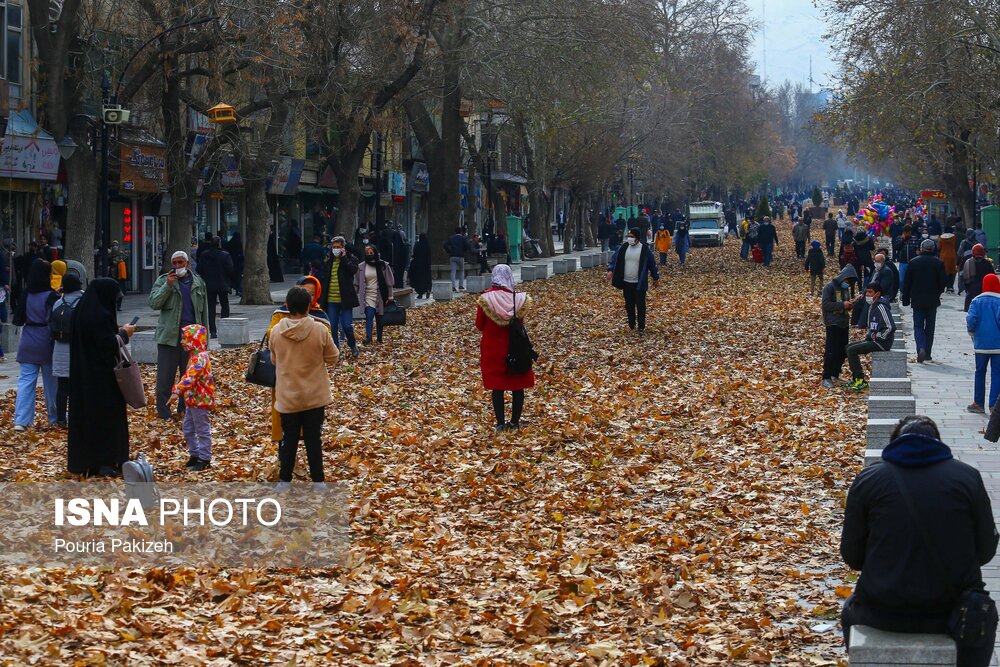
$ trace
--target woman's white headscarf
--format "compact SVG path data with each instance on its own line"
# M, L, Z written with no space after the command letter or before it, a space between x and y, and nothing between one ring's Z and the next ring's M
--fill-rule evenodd
M497 264L492 271L491 277L492 285L504 288L512 292L514 291L515 287L514 279L511 267L505 264Z

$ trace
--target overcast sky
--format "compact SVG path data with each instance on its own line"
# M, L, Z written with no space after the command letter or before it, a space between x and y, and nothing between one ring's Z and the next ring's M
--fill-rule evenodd
M836 71L827 43L822 40L825 27L821 13L813 4L812 0L747 0L754 16L759 20L763 19L766 36L766 77L769 84L777 85L786 80L808 84L809 68L809 57L812 56L814 90L831 85L831 75ZM757 74L764 76L764 42L760 30L756 35L752 54L757 66Z

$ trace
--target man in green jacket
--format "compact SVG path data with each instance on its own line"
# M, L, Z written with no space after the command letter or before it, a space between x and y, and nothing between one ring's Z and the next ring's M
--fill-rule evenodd
M169 398L178 374L184 375L188 360L188 354L180 344L180 329L193 323L208 326L208 310L207 289L204 281L190 270L190 259L185 251L176 251L171 257L171 268L169 272L159 277L151 290L148 301L150 308L160 311L156 332L157 355L156 407L158 416L163 419L170 418ZM183 413L184 403L179 401L178 412Z

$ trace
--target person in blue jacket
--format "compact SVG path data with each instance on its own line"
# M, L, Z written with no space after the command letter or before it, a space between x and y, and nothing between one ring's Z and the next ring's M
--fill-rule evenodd
M984 406L987 364L991 369L989 407L991 412L1000 395L1000 276L991 272L983 279L983 292L972 299L966 316L968 333L973 338L976 366L974 380L974 401L966 410L975 413L985 413Z
M635 330L638 324L638 335L643 336L646 323L646 295L648 290L650 276L655 287L659 278L656 262L648 246L641 241L641 234L638 228L633 227L629 230L626 242L614 253L608 266L608 277L613 287L622 290L630 330Z

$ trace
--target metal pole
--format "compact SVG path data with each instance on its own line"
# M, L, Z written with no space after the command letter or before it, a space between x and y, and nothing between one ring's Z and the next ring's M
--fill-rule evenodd
M382 172L383 168L382 159L382 137L380 132L376 132L375 143L375 167L376 171L375 184L376 195L375 198L376 207L375 214L375 227L380 233L384 217L381 200L382 196Z
M109 126L104 122L103 111L100 118L101 128L101 185L100 189L101 209L102 241L101 251L104 270L103 274L108 276L110 240L111 235L110 224L109 189L109 166L108 162L109 148ZM106 71L102 77L101 90L104 103L108 102L110 91L110 82Z

